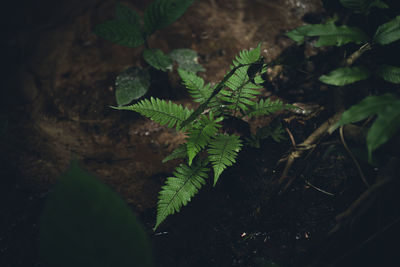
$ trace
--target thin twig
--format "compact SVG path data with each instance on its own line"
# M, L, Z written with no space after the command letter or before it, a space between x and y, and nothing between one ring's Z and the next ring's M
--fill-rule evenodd
M349 148L344 138L343 130L343 126L340 126L339 131L341 140L343 145L345 149L348 153L356 166L357 169L360 175L361 179L368 189L370 186L370 185L367 181L361 168L357 160Z
M330 235L338 231L340 228L344 220L352 216L361 205L367 200L376 192L393 180L393 179L394 178L390 177L378 181L370 187L356 200L348 207L346 211L343 212L336 216L336 221L338 221L337 225L331 229L328 235Z
M305 183L309 186L320 192L331 196L336 196L332 193L328 192L313 185L309 182L310 181L305 180Z
M291 132L288 128L289 127L285 127L285 129L289 136L292 143L293 147L296 147L296 143L294 138Z

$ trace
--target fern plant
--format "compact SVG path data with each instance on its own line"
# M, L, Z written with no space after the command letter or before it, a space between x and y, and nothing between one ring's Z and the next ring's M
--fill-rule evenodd
M400 14L389 21L377 27L373 36L368 36L361 28L355 27L350 27L346 25L337 26L334 20L330 20L324 24L304 25L285 34L290 38L298 43L302 42L308 37L319 37L314 46L342 46L349 43L359 44L360 46L344 63L345 66L336 69L325 75L319 77L320 81L327 84L337 86L342 86L368 79L373 73L389 83L400 84L400 67L386 64L375 66L370 69L364 66L351 66L355 61L362 56L364 52L378 46L384 46L394 43L400 39ZM373 115L377 115L377 118L369 130L367 137L368 160L371 162L372 151L388 141L391 136L400 128L400 119L398 111L400 108L400 103L396 95L392 94L386 94L379 96L373 96L367 97L358 104L345 111L336 127L350 123L359 121ZM355 13L359 13L368 15L373 7L383 9L387 9L388 5L380 0L340 0L341 4Z
M161 189L159 196L156 222L154 230L165 220L167 216L177 212L190 201L206 182L209 172L213 171L213 185L215 186L224 170L235 163L239 152L243 144L240 136L224 132L222 125L225 118L233 115L238 117L266 115L279 110L293 107L280 101L262 100L257 100L263 81L261 74L265 72L268 67L260 53L260 44L254 49L241 51L233 61L229 71L220 83L215 86L205 84L204 80L193 72L181 69L178 72L184 84L195 102L201 103L195 111L168 101L154 98L143 100L133 105L114 108L121 110L129 110L137 112L163 125L187 133L186 143L177 147L163 162L175 159L185 159L185 162L178 166L172 176L167 178L165 185Z
M191 5L194 0L157 0L148 5L144 12L143 18L133 10L120 3L116 5L115 19L104 22L98 25L94 29L94 33L107 40L123 46L135 48L144 45L143 58L152 68L164 72L173 70L173 61L177 62L180 68L195 72L200 71L204 71L204 67L197 63L197 53L189 49L176 49L167 54L159 49L150 48L147 41L149 37L157 31L164 28L180 18ZM139 99L148 92L151 82L151 75L147 68L132 66L120 73L117 77L115 82L116 92L115 90L117 106L129 105L133 100Z

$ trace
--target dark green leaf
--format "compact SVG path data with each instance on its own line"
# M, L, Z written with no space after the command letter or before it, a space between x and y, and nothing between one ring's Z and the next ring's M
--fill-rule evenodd
M374 41L380 44L384 45L389 44L400 39L400 16L397 16L397 17L390 21L378 27L378 28L374 36Z
M358 81L367 79L369 77L370 73L366 68L362 67L346 67L342 68L339 68L333 71L326 75L323 75L318 79L322 82L332 85L341 86L353 83Z
M400 84L400 68L398 67L387 65L383 65L379 67L377 71L377 74L385 80L392 83L399 84Z
M367 97L360 102L344 112L338 124L339 126L351 123L360 121L372 115L377 114L383 110L388 106L396 106L400 103L398 99L394 95L390 94L386 94L379 96L371 96Z
M317 47L334 45L339 46L352 42L359 44L368 41L368 36L360 29L356 27L351 27L344 25L340 26L336 26L333 21L331 21L325 24L320 24L306 25L298 28L286 34L291 38L297 42L302 42L306 36L309 37L319 37L317 43L314 45Z
M356 13L369 14L370 10L372 7L376 7L382 9L387 9L388 7L385 3L380 0L340 0L341 4L345 7L352 10Z
M210 85L211 84L204 85L204 80L200 77L195 74L195 73L178 68L178 73L183 83L188 90L190 94L196 103L197 102L202 103L206 101L211 94L212 93L212 89Z
M117 3L116 8L116 17L115 15L116 20L117 20L131 24L137 26L139 29L140 25L140 18L138 14L133 10L120 3Z
M123 46L130 47L137 47L143 44L144 40L139 26L137 25L131 24L125 21L117 20L112 20L104 22L98 25L94 28L94 33L99 36L109 41Z
M170 215L180 211L182 206L186 206L205 183L205 179L208 177L207 173L210 169L206 167L206 162L197 161L190 166L181 163L176 169L173 177L168 177L166 182L159 194L156 225L152 230L156 230L161 223Z
M215 186L220 176L224 170L228 167L233 165L236 161L237 154L240 150L242 145L239 136L232 135L219 134L215 138L211 140L208 151L209 156L208 158L212 164L214 172L214 186Z
M170 56L166 55L159 49L145 49L143 52L143 57L146 61L149 64L156 69L163 71L170 70L172 70L172 66L173 62Z
M169 54L172 59L178 62L179 66L179 68L188 71L195 73L199 71L205 71L205 70L197 61L198 56L196 52L190 49L175 49Z
M50 267L107 267L114 266L123 267L142 266L146 267L153 266L149 242L142 227L129 208L119 196L106 186L78 167L77 163L73 162L70 168L61 178L58 184L50 194L47 201L41 218L40 233L40 247L44 263Z
M146 99L139 101L139 102L129 106L119 107L111 107L119 110L129 110L137 112L141 114L162 125L166 125L170 128L175 127L179 130L181 130L185 127L181 125L190 115L193 111L181 105L176 104L169 101L151 97L150 99Z
M193 0L157 0L150 4L149 4L145 11L144 16L144 21L146 33L148 35L150 35L157 30L159 30L169 25L177 20L184 14L186 10L193 2Z
M301 26L293 30L286 33L286 37L287 36L293 40L298 43L300 43L304 42L304 38L307 36L309 36L308 34L313 25L303 25L305 26Z
M369 157L369 161L371 161L371 153L381 145L388 141L391 136L397 131L400 126L400 100L395 95L389 94L385 94L380 96L373 96L367 97L359 103L353 106L348 110L344 112L340 120L336 125L339 126L359 121L373 115L377 115L377 118L369 130L367 137L367 144Z
M139 98L145 94L146 94L150 86L150 75L147 70L137 67L130 67L117 76L115 84L116 88L116 98L118 106L126 105L134 100Z
M383 144L387 142L396 132L400 127L400 100L398 100L396 105L387 106L387 107L380 111L377 118L369 130L367 136L368 156L370 162L371 156L373 151Z

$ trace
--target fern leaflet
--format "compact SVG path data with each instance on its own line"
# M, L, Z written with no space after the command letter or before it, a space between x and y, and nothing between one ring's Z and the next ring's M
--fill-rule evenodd
M210 141L209 147L208 151L209 157L208 157L212 164L214 172L214 187L217 182L222 172L229 166L236 162L236 158L237 154L240 150L242 145L240 140L238 136L234 135L228 135L220 134Z
M189 117L192 111L181 105L176 104L169 101L162 100L157 98L152 97L149 99L145 99L135 104L129 106L119 107L113 107L114 109L123 110L131 110L139 113L162 125L166 125L170 128L177 126L176 127L177 131L181 129L180 124Z
M190 166L183 164L179 165L174 173L174 176L168 177L166 183L162 188L159 195L156 224L153 230L157 229L161 222L165 220L167 216L179 211L181 207L186 205L191 199L205 183L209 169L202 163L197 162Z
M189 91L190 95L191 95L195 102L203 103L204 102L209 98L212 93L212 89L210 85L211 84L204 85L204 80L200 77L195 74L195 73L179 68L178 69L178 73L180 76L185 86Z
M216 134L218 130L221 126L217 123L224 119L221 117L214 120L214 116L211 110L208 117L203 114L200 118L199 122L196 126L189 130L189 136L187 140L187 145L188 163L190 167L192 161L197 154L199 152L209 143L212 137Z
M246 115L250 117L256 116L267 115L268 115L274 112L287 108L291 108L291 106L289 105L283 104L283 102L279 100L273 101L272 102L269 98L267 99L262 99L258 102L253 105L250 110Z
M231 68L233 70L236 66L236 70L232 76L226 81L226 86L230 89L221 90L219 97L219 99L227 103L227 108L233 111L234 116L238 110L244 112L248 110L248 106L256 104L253 100L259 93L258 89L262 89L262 86L255 84L255 79L258 83L263 81L258 73L258 72L264 68L263 59L260 55L260 44L254 49L249 51L245 50L241 51L235 59ZM238 68L241 64L246 66Z
M178 159L186 158L187 154L187 149L185 144L180 144L176 149L172 151L170 155L169 155L162 160L162 164L163 163L167 162L171 160Z

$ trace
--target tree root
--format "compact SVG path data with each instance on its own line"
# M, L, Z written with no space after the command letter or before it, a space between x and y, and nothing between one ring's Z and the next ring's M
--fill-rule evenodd
M286 181L288 177L288 173L296 158L301 157L304 151L316 148L316 143L326 134L332 125L336 124L339 120L341 116L343 111L339 111L334 115L326 121L309 136L305 141L300 144L296 146L295 150L290 153L284 160L286 160L286 164L281 176L278 181L279 185ZM291 183L291 179L285 186L283 191L285 191Z
M337 232L344 224L346 222L357 214L357 213L367 201L371 199L374 195L389 184L394 181L397 175L397 171L400 165L400 159L396 158L392 158L389 162L385 167L381 175L378 176L377 182L371 186L363 193L343 212L336 216L337 223L330 231L327 235L331 235Z

